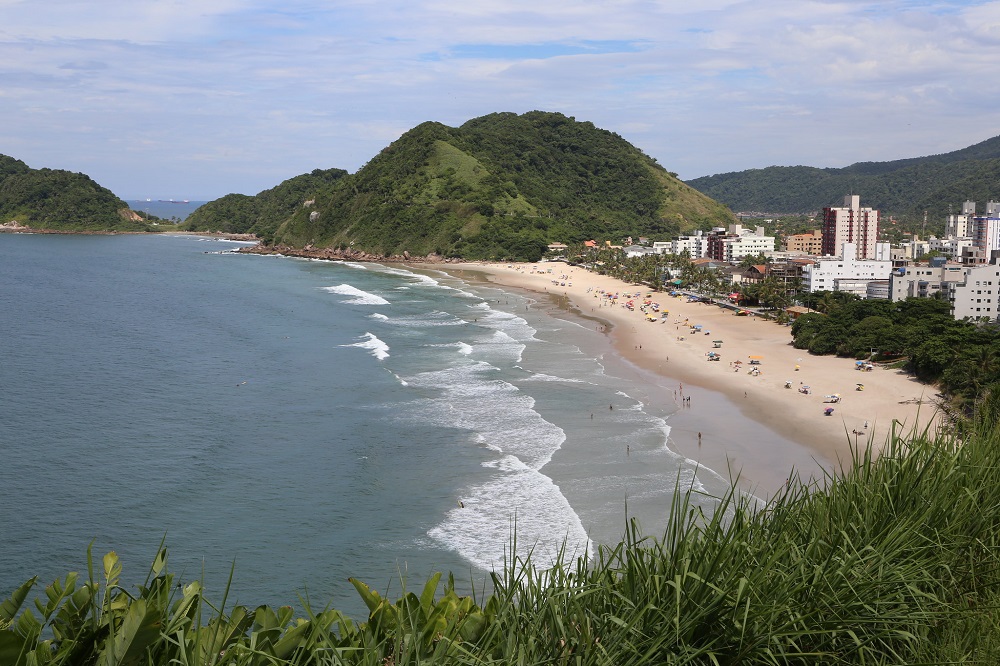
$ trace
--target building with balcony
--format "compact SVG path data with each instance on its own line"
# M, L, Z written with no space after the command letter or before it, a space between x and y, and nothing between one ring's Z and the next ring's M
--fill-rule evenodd
M817 256L822 253L823 243L823 236L821 230L815 230L808 234L795 234L786 237L784 243L784 250L787 252L797 252Z
M858 295L863 298L867 297L867 282L874 280L889 280L892 268L891 253L889 243L878 243L873 250L873 258L861 259L856 256L857 249L853 243L843 243L841 257L817 259L814 265L803 267L803 280L809 292L824 291L847 291Z
M859 195L847 195L843 207L828 207L823 209L822 243L822 255L832 256L839 253L844 244L849 243L855 246L857 258L862 260L874 258L878 236L879 222L879 211L871 208L861 208Z

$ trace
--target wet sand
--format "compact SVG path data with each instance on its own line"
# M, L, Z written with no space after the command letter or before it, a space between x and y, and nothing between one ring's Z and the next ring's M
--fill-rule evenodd
M833 471L850 458L852 446L880 448L893 428L904 431L936 425L937 413L933 403L934 389L897 370L878 368L871 372L859 372L851 359L815 356L791 346L790 328L758 317L744 317L712 304L694 303L559 263L534 264L465 264L444 270L465 279L477 273L498 286L517 288L555 297L606 332L617 354L640 373L649 373L654 390L680 407L670 419L671 441L677 452L721 473L738 472L742 485L765 497L776 492L794 469L804 476L817 476L821 467ZM648 292L662 308L651 323L638 308ZM750 375L750 356L760 356L760 375ZM629 311L621 294L642 292ZM825 396L837 393L842 397L840 403L825 403ZM722 361L708 361L707 352L720 354ZM614 303L601 292L620 294ZM701 325L701 332L691 334L691 325ZM858 381L865 384L864 392L854 390ZM835 410L829 417L824 412L829 406ZM670 311L666 319L660 318L663 310ZM809 385L809 395L798 391Z

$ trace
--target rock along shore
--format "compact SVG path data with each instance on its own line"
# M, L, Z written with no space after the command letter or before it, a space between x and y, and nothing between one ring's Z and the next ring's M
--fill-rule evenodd
M275 245L260 244L237 249L237 252L243 253L269 255L279 255L295 257L336 261L379 262L387 262L398 263L402 262L415 263L447 264L464 263L463 259L446 258L436 254L429 254L423 257L412 255L406 251L401 254L374 254L352 249L318 248L308 245L302 248L297 248L281 244Z

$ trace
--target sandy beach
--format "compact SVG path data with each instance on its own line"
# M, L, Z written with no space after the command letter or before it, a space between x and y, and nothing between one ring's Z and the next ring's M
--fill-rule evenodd
M707 397L700 389L724 394L729 415L701 412L697 419L686 417L683 408L672 421L672 439L685 455L718 469L721 460L738 464L743 477L774 491L774 479L787 475L780 452L769 450L766 442L741 440L737 435L722 444L706 439L715 420L732 421L732 409L738 409L745 418L764 425L809 449L819 465L831 470L850 458L852 445L880 448L894 427L897 432L937 425L933 386L920 383L902 371L877 367L867 372L857 370L853 359L812 355L791 345L790 328L756 316L736 316L732 311L710 304L693 302L560 263L520 264L494 264L482 263L446 269L451 273L479 272L494 284L565 298L568 306L595 321L595 328L607 331L618 354L637 366L667 379L671 396L680 408ZM647 299L660 304L660 311L644 313L639 308ZM835 393L841 397L839 403L826 402ZM721 361L709 361L709 353L719 354ZM864 383L864 391L856 391L857 383ZM632 300L634 309L625 306Z

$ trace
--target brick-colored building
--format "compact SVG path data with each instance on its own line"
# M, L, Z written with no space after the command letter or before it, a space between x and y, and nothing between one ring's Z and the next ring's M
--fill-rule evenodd
M815 230L808 234L799 234L791 235L786 237L784 250L788 252L802 252L806 254L819 256L822 252L823 240L823 236L821 230Z

